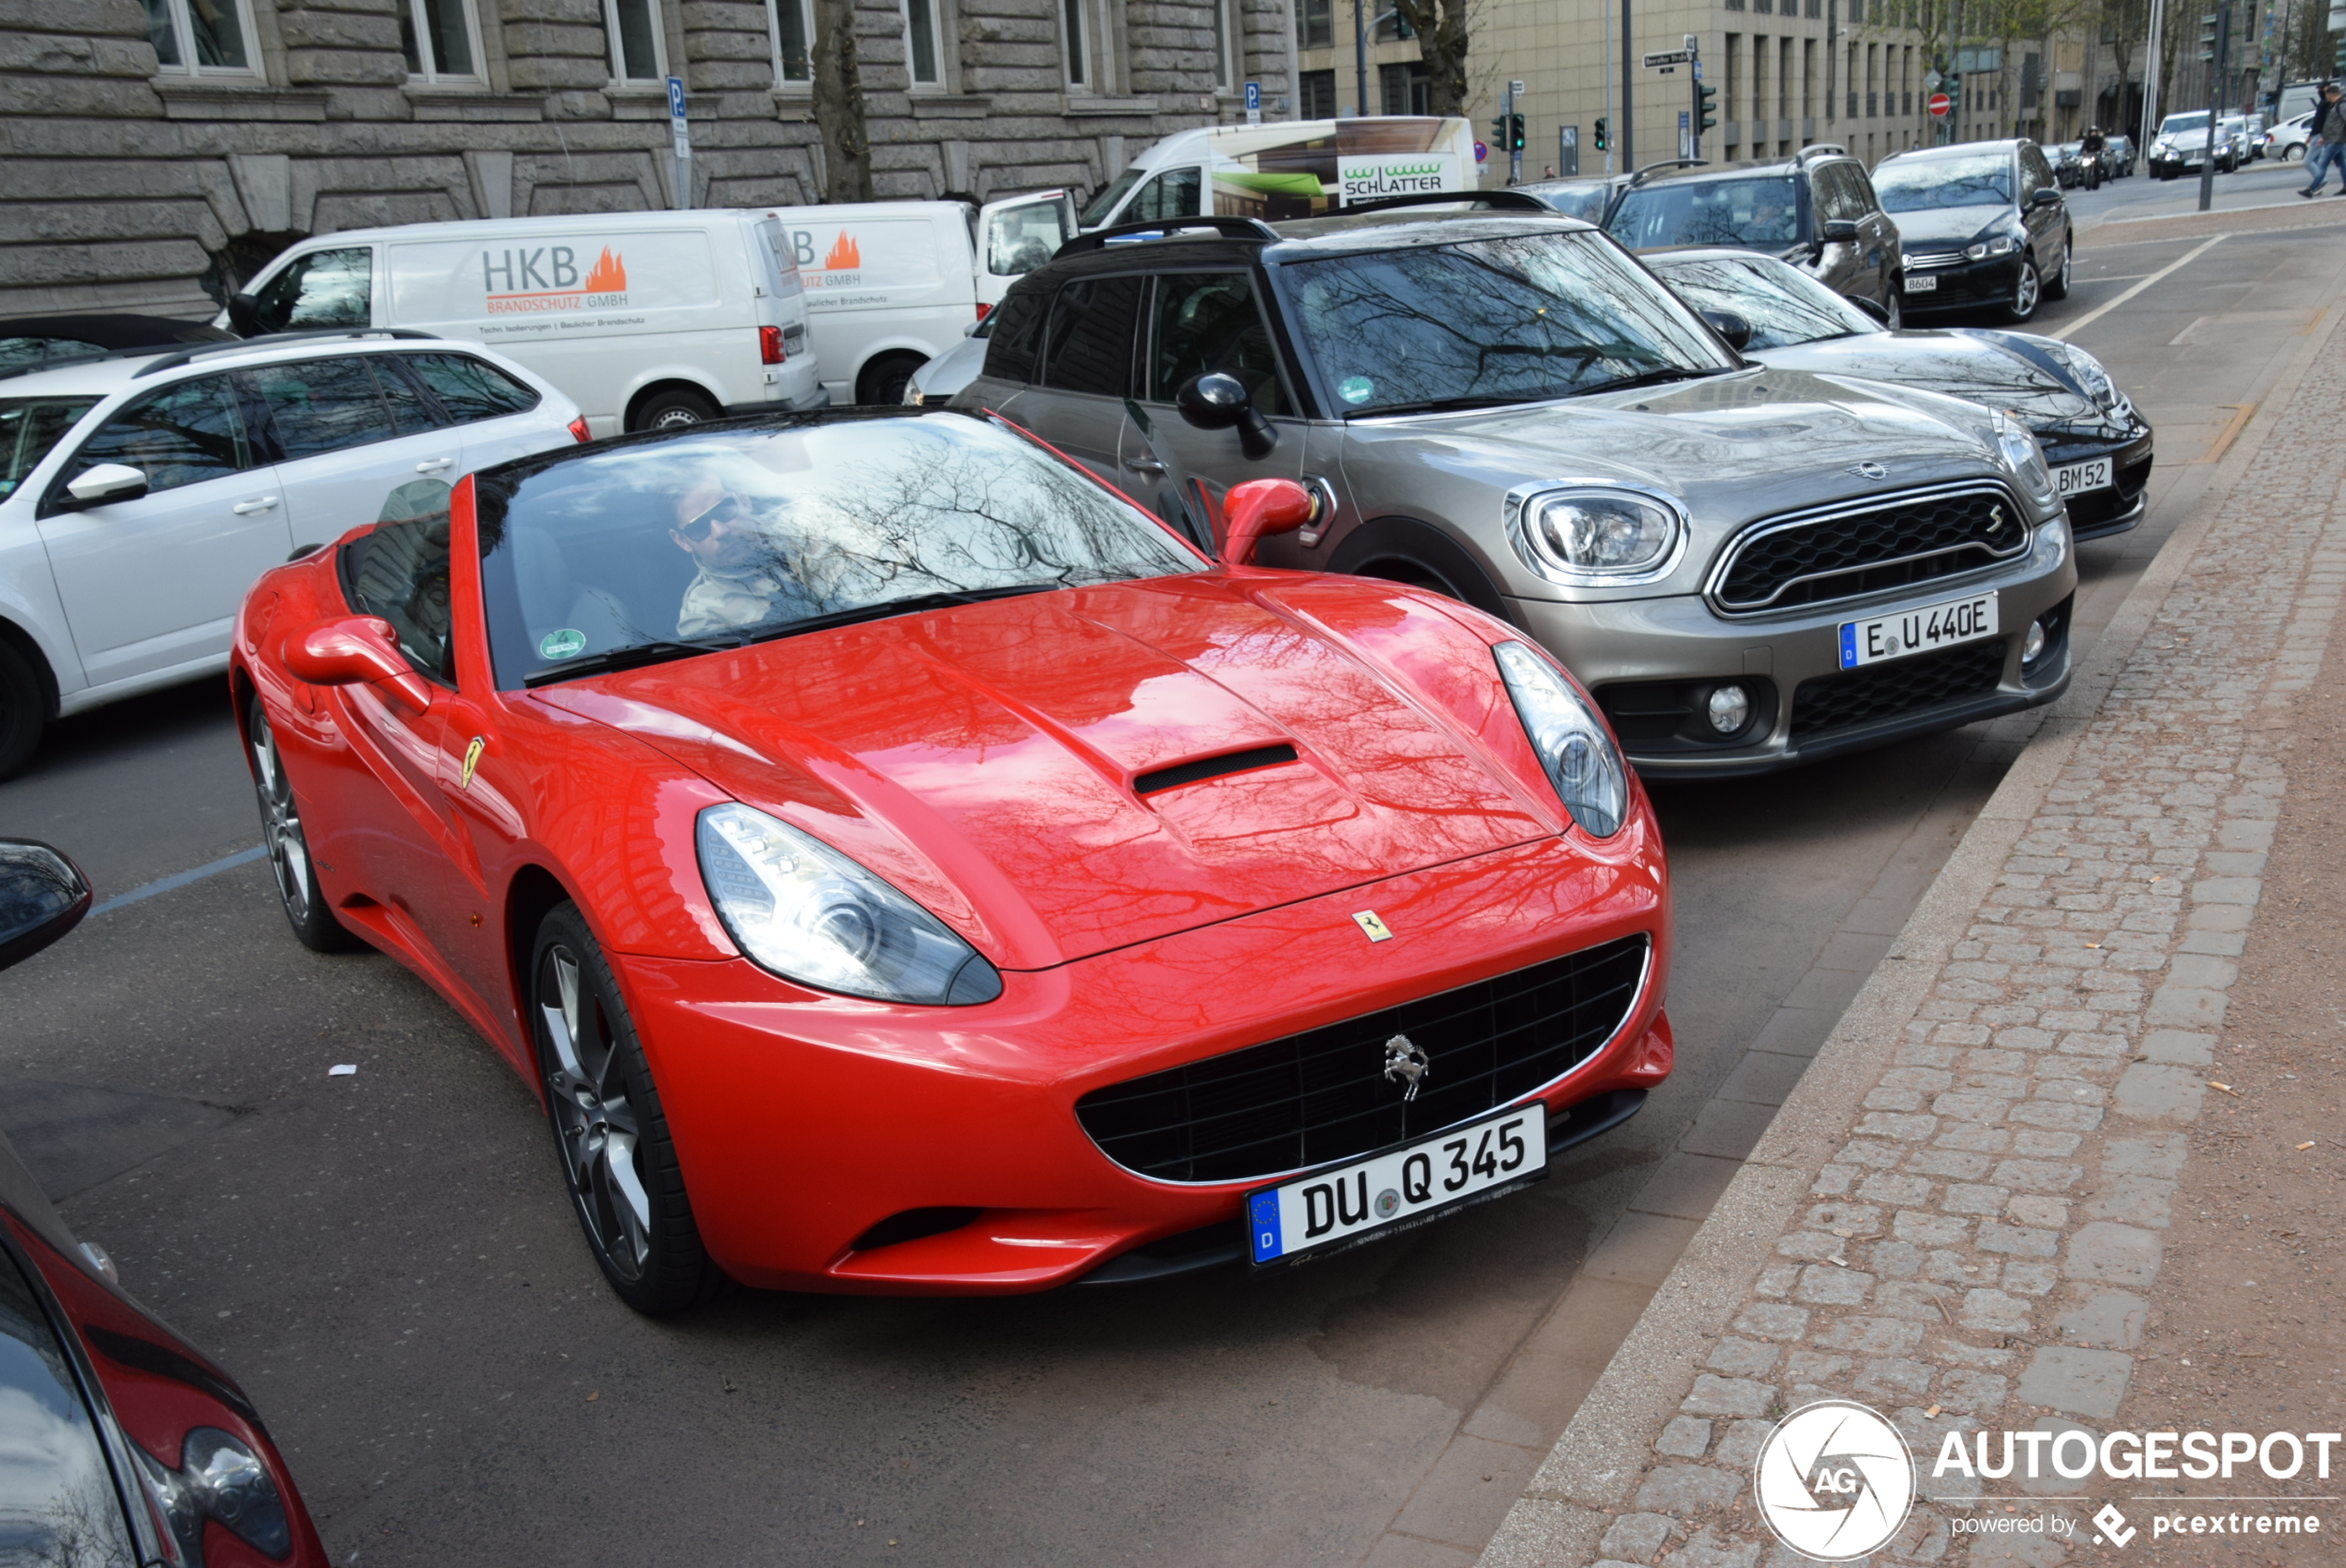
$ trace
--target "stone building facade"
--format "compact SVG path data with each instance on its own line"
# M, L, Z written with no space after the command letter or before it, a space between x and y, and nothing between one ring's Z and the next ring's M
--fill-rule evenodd
M0 0L0 317L59 310L136 309L202 317L286 244L309 235L376 224L575 211L818 201L826 184L804 54L814 25L808 0ZM1290 0L856 0L856 40L880 197L994 196L1053 186L1095 188L1159 136L1241 116L1245 81L1260 82L1267 119L1286 115L1292 72ZM680 193L663 78L673 73L688 90L690 191Z

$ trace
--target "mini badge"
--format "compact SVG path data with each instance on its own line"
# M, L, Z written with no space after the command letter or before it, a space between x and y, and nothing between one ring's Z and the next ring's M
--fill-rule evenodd
M475 736L469 742L462 765L459 780L460 790L468 789L473 779L478 763L485 749L485 737Z
M583 652L586 645L585 634L578 630L564 628L549 633L540 641L539 651L542 657L559 661L573 657Z
M1364 911L1353 914L1352 918L1372 943L1382 942L1391 939L1394 934L1375 911Z

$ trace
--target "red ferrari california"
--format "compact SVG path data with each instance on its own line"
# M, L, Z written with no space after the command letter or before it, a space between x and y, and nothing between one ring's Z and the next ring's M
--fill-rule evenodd
M380 523L263 577L242 609L232 671L280 894L296 935L316 949L369 942L416 970L540 1091L581 1226L612 1288L648 1313L702 1300L725 1278L793 1290L998 1293L1150 1278L1227 1261L1270 1271L1396 1231L1540 1179L1555 1152L1624 1121L1669 1071L1667 878L1651 811L1590 699L1539 647L1463 604L1394 584L1246 566L1256 537L1306 521L1313 501L1288 480L1254 481L1229 493L1220 565L1131 501L1002 423L942 412L816 416L612 440L487 469L457 487L446 509Z

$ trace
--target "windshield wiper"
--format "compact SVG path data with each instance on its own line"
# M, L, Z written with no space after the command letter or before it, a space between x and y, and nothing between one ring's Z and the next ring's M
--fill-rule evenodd
M527 673L524 678L524 686L530 688L580 676L623 670L742 646L740 638L725 638L696 641L657 641L635 645L557 663Z
M1686 380L1705 379L1728 372L1735 367L1721 367L1710 368L1664 368L1618 379L1576 392L1571 395L1581 396L1628 390L1639 387Z
M1568 394L1561 392L1544 392L1485 396L1464 396L1431 399L1344 412L1344 418L1371 417L1433 412L1448 412L1512 405L1542 401Z
M799 634L906 614L1058 590L1069 585L1054 582L1017 585L1001 587L923 594L812 616L756 633L744 641L751 643L764 643Z

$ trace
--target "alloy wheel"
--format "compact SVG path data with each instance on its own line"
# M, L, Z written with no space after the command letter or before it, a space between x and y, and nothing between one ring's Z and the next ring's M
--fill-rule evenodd
M2063 297L2067 295L2072 282L2074 264L2074 247L2064 243L2060 271L2060 287Z
M640 1280L651 1255L652 1202L637 1167L638 1116L629 1096L619 1038L577 953L559 941L545 948L537 978L536 998L547 1045L546 1086L565 1171L588 1234L611 1268L626 1281Z
M1894 285L1887 303L1887 326L1891 331L1903 330L1903 306L1901 297Z
M2034 315L2041 297L2041 282L2032 258L2024 256L2010 311L2015 320L2026 320Z
M270 725L256 705L249 742L253 756L264 832L264 848L282 899L296 927L310 919L311 866L299 809L282 764Z

